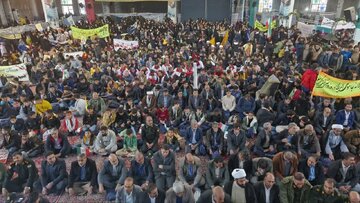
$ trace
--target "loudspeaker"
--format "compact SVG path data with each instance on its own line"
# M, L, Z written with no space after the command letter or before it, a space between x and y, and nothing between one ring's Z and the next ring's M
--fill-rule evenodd
M344 14L346 21L351 22L355 21L356 19L356 11L354 7L350 7L344 10Z

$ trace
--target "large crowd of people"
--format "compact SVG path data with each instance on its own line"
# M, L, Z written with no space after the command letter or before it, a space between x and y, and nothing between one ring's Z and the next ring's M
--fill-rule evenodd
M0 77L1 97L0 107L1 147L2 153L9 153L5 164L1 164L0 183L4 200L9 200L20 195L28 202L47 202L47 195L90 195L94 193L103 194L104 200L131 203L206 203L210 202L223 203L323 203L360 202L360 164L356 164L360 151L360 98L341 99L316 97L311 94L319 71L347 80L359 80L360 45L345 37L328 42L319 31L307 37L294 27L290 28L279 26L272 30L271 36L251 27L245 22L209 22L205 20L192 20L175 24L169 19L159 22L138 17L129 17L120 19L100 18L92 25L80 20L76 26L86 29L109 24L111 36L100 39L97 35L81 40L73 39L70 28L63 27L23 33L21 39L0 41L1 66L7 66L22 63L26 65L29 81L4 75ZM139 48L114 50L113 38L139 41ZM266 91L258 92L275 76L281 82ZM43 156L41 165L37 166L33 160ZM77 156L76 160L70 163L65 161L72 156ZM101 158L101 166L94 161L94 157ZM79 52L76 56L66 53Z

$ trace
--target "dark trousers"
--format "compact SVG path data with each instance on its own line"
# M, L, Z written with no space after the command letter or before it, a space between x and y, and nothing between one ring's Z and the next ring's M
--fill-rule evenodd
M165 191L170 188L172 187L172 186L175 181L175 176L160 175L155 178L156 185L159 190Z
M146 142L144 142L141 148L141 152L142 151L144 155L148 155L149 153L153 154L159 150L157 143L155 144L150 148L147 147Z
M105 189L107 190L111 189L115 189L116 186L118 182L118 178L116 177L115 177L108 175L104 175L102 181L103 184Z
M48 194L52 194L61 195L64 191L67 186L68 182L67 178L66 178L62 180L55 185L54 183L53 187L49 190L48 189ZM34 187L37 191L41 193L43 187L47 186L46 185L42 185L41 181L38 181L34 183Z
M22 192L24 190L26 182L22 182L24 181L19 179L20 178L15 178L15 179L8 181L6 185L4 185L4 187L9 193L16 192Z

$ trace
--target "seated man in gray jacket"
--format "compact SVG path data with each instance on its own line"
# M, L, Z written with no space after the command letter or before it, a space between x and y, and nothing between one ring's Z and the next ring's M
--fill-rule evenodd
M180 180L181 181L193 187L193 189L198 190L200 191L199 187L201 187L205 185L205 180L202 173L201 168L201 162L199 158L195 156L194 157L191 153L187 153L184 157L180 158L179 163L179 171L178 176Z
M210 189L216 186L224 186L225 184L226 183L230 181L230 178L228 168L226 164L224 162L223 158L219 156L212 160L208 162L208 164L206 170L206 188Z
M176 177L175 162L175 156L174 152L170 151L170 147L167 145L163 145L162 149L155 153L153 157L153 168L155 179L156 184L159 190L163 190L164 191L172 186L173 182L174 182Z
M129 177L128 176L125 180L124 185L120 187L116 194L116 203L130 202L133 203L142 203L141 200L142 196L144 195L139 185L134 185L134 181L133 178Z
M179 202L186 203L195 203L194 195L190 186L180 181L175 181L173 184L173 185L166 193L165 203L175 203Z
M125 180L127 171L126 170L124 161L116 156L115 154L110 154L107 161L105 159L103 169L99 172L98 177L99 188L99 192L102 193L106 190L108 192L114 191L114 190L118 191Z
M96 138L94 148L94 152L101 155L107 155L113 152L116 152L117 150L117 141L115 132L109 129L105 126L102 126Z

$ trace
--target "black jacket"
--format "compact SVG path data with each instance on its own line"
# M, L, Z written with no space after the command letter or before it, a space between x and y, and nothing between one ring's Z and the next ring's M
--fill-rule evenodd
M254 187L256 195L257 198L259 203L264 203L266 202L266 198L264 182L262 181L258 182L254 185ZM279 186L275 184L274 184L270 190L270 203L280 203L279 194Z
M328 178L333 178L338 183L337 187L341 185L348 185L346 184L339 184L343 178L343 176L340 170L341 170L342 166L342 160L338 160L332 162L329 167L326 176ZM347 171L344 183L350 182L350 186L353 187L358 183L359 178L357 175L357 171L355 167L356 166L350 166L350 167Z
M9 169L7 171L3 185L7 185L10 181L11 182L14 175L16 173L18 177L17 177L21 182L26 184L26 187L30 187L32 188L35 181L38 180L38 171L33 161L28 159L24 159L22 164L17 165L17 164L14 163L10 165Z
M234 169L239 168L239 161L238 154L234 154L236 155L231 155L229 159L228 164L229 174L231 174ZM252 168L253 168L252 164L252 160L246 160L245 162L244 160L243 168L245 171L247 175L246 179L250 180L252 172ZM230 179L233 180L233 178L231 175Z
M53 182L53 185L55 185L61 181L68 177L68 175L66 169L66 165L64 160L57 159L54 164L53 166L54 168L53 173L54 171L53 177L55 177L56 178L52 178L50 173L50 166L46 160L43 160L41 164L41 183L43 187L47 185L48 183Z
M40 130L41 124L41 120L40 116L36 116L35 118L28 118L25 125L26 125L27 130L31 131L32 130Z
M85 166L86 175L85 176L85 180L80 180L81 172L81 168L76 160L71 163L71 167L70 172L68 185L70 188L73 187L74 183L77 182L83 181L87 182L91 182L91 186L93 187L97 186L97 175L98 175L95 161L92 160L88 158L87 159Z
M54 115L53 117L49 118L44 118L43 121L43 125L48 129L57 128L57 130L60 126L60 121L58 117Z
M324 180L324 169L321 163L320 162L317 162L316 166L315 164L315 179L311 181L309 179L309 181L313 186L323 184ZM303 160L299 163L298 167L298 171L303 173L306 179L310 178L309 177L310 172L310 168L307 164L307 160Z
M245 188L245 194L246 202L254 203L258 203L257 198L255 192L255 190L252 184L250 183L246 183ZM224 185L224 192L229 195L232 196L232 192L233 182L235 181L230 181Z
M133 160L131 161L130 176L134 178L134 183L141 186L145 181L153 182L154 174L153 175L153 170L150 159L144 158L143 169L143 175L139 175L142 173L139 174L141 167L138 162L135 161L137 160Z
M164 203L165 201L165 192L161 191L163 190L158 190L158 195L155 200L155 203ZM143 194L140 199L139 202L144 203L151 203L148 193L144 192L143 193Z

